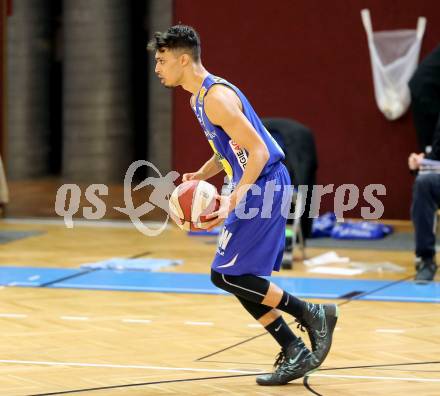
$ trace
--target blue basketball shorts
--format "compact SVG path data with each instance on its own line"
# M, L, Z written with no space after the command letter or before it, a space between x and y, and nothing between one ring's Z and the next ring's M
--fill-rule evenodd
M261 276L269 276L273 270L279 271L284 250L285 242L286 216L289 212L292 198L292 191L290 178L286 167L280 162L274 166L268 174L260 177L251 189L247 192L246 197L228 217L225 222L219 238L216 254L211 266L213 270L228 275L240 275L251 274Z

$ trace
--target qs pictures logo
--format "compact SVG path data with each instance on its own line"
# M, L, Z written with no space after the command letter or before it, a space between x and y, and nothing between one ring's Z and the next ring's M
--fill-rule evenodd
M176 186L174 183L180 175L175 171L170 172L164 177L157 167L149 161L143 160L139 160L132 163L125 174L124 181L124 201L125 207L114 207L114 209L127 215L138 231L147 236L157 236L166 228L169 218L168 200L172 192ZM73 228L74 224L73 216L79 211L82 192L80 187L76 184L64 184L57 191L55 203L55 212L60 216L64 218L65 225L69 228ZM82 213L84 218L88 220L98 220L104 217L107 209L106 205L101 196L108 196L108 187L104 184L93 184L88 186L85 192L85 197L92 206L84 207ZM149 213L158 206L167 213L166 219L158 227L154 228L141 221L141 217ZM148 186L152 186L153 188L148 200L139 206L135 208L132 197L132 191L137 191ZM149 177L132 189L133 178L136 171L143 166L145 166L153 171L157 176Z

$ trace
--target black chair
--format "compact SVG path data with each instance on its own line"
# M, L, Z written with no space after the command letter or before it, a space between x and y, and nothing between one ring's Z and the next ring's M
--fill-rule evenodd
M292 219L288 222L293 225L293 245L299 240L304 255L305 239L311 236L312 221L307 214L309 214L312 190L316 182L316 173L318 165L315 141L311 130L307 127L291 119L285 118L263 118L262 121L266 128L280 145L285 153L286 157L284 162L289 172L292 182L294 186L304 185L308 185L308 192L305 198L305 210L300 220L295 223ZM297 199L304 199L304 197L297 197ZM286 263L282 267L289 267Z

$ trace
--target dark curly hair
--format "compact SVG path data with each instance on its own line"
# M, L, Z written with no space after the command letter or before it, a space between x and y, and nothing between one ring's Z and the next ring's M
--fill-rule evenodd
M156 32L153 39L148 44L147 49L150 51L157 51L162 52L166 49L181 49L188 50L194 61L200 61L201 49L199 36L195 29L189 26L179 24L171 27L165 32Z

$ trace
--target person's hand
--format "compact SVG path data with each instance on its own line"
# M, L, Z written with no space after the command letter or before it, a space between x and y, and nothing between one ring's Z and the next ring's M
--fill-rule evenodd
M207 219L214 219L204 223L204 229L210 231L221 223L227 218L234 208L232 204L231 195L227 196L222 196L217 194L216 199L220 201L220 205L218 210L211 213L206 216Z
M182 175L182 182L184 182L194 180L203 180L203 175L199 172L193 172L191 173L186 173Z
M425 154L423 153L418 154L414 153L411 153L408 159L408 165L410 170L415 170L419 169L421 160L424 158Z

